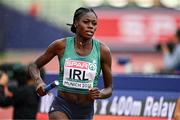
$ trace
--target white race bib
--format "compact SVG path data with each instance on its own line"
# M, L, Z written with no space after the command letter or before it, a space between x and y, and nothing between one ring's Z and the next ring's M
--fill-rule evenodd
M65 62L64 67L63 84L64 86L74 88L84 89L88 89L93 87L93 82L95 78L96 74L96 68L97 70L96 63L92 63L84 61L74 60L70 60L66 59Z

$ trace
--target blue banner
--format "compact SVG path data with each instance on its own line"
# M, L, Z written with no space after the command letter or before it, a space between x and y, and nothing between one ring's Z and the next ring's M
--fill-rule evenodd
M163 76L159 75L113 75L113 94L110 98L102 100L96 100L94 105L95 113L101 115L105 115L126 116L137 116L152 117L167 118L171 119L173 116L176 109L176 102L180 95L180 76L164 75ZM41 107L40 108L40 112L48 112L49 108L50 105L53 100L53 96L56 95L56 89L53 89L52 92L54 94L42 97ZM58 79L58 75L54 74L49 74L45 77L47 85L53 81ZM102 76L99 81L98 87L103 89L103 81Z

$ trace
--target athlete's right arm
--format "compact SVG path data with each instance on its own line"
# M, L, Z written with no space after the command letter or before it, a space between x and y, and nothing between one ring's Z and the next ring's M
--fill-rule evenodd
M34 79L37 86L36 90L37 90L38 95L43 96L46 94L44 90L45 84L40 75L40 69L45 65L57 55L61 56L61 53L62 55L64 50L65 44L64 46L64 41L62 38L61 40L57 40L53 42L53 43L49 45L46 51L39 57L34 61L36 62L31 63L28 67L29 74L31 75L32 79Z

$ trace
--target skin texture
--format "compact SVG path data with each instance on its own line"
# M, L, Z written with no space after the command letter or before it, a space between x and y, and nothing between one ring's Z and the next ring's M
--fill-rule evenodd
M100 48L101 56L101 66L103 75L104 85L104 89L100 90L97 88L91 88L88 95L63 92L58 91L60 93L62 97L76 103L79 103L83 105L88 104L92 102L96 99L104 99L110 97L112 94L112 83L111 62L111 54L109 48L105 45L101 43ZM96 30L97 24L97 18L93 12L89 12L84 15L77 21L75 21L76 32L75 35L75 50L77 54L81 56L85 56L89 55L92 49L92 38ZM29 71L33 79L36 81L37 85L37 92L40 96L44 96L45 95L44 88L45 84L41 78L40 75L39 69L49 62L50 60L56 56L57 56L61 59L64 53L65 47L65 40L64 38L62 39L56 40L51 44L49 46L45 52L45 53L40 56L35 62L29 65ZM49 116L50 120L51 119L65 120L68 119L66 115L62 112L52 112Z
M0 78L0 85L6 86L8 83L8 78L7 74L3 73L2 74Z
M9 78L7 74L6 73L2 73L0 79L0 85L4 86L4 92L5 96L11 97L14 95L9 91L8 87L8 84Z

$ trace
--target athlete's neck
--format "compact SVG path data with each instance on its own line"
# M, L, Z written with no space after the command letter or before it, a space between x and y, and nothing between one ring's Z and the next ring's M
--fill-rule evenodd
M92 43L92 39L88 39L86 40L75 37L75 42L77 45L84 46L90 45Z

